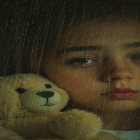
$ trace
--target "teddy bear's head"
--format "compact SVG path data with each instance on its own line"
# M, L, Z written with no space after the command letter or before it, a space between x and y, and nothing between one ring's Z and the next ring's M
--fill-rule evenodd
M2 77L0 79L0 118L9 118L22 116L29 113L47 113L51 111L60 111L67 103L69 98L67 92L55 85L54 83L47 79L42 76L34 74L17 74L12 76Z

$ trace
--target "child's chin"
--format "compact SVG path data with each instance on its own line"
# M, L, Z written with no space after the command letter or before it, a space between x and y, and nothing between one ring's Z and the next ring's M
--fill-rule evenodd
M137 102L129 100L119 100L115 101L111 102L113 103L108 104L107 108L111 111L127 111L130 110L128 111L134 110L138 108L140 108L140 103L138 104Z

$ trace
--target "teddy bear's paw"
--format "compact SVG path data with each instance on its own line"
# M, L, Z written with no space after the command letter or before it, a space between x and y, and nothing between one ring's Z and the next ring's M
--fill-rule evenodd
M102 125L102 122L100 118L96 115L95 114L84 111L82 110L75 109L65 112L63 112L51 121L50 126L51 131L56 135L65 138L92 138L96 136L101 129Z

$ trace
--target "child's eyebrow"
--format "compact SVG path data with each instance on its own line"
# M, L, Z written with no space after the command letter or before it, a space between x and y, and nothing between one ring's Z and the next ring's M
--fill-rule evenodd
M74 46L70 48L66 48L59 51L58 54L66 53L71 52L84 51L91 51L100 50L103 48L101 46L95 45L96 46L91 45L89 46Z
M123 48L127 49L140 48L140 42L131 42L133 43L129 43L125 45L124 46Z

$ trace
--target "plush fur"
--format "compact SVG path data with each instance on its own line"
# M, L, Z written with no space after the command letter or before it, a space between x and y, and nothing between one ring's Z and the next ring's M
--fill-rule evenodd
M85 110L74 109L63 112L60 111L68 104L69 97L67 92L59 87L49 80L39 75L33 74L18 74L10 76L0 78L0 140L19 140L32 139L45 140L49 138L56 138L75 139L93 138L99 133L102 126L102 122L100 118L95 115L95 114L84 111Z

